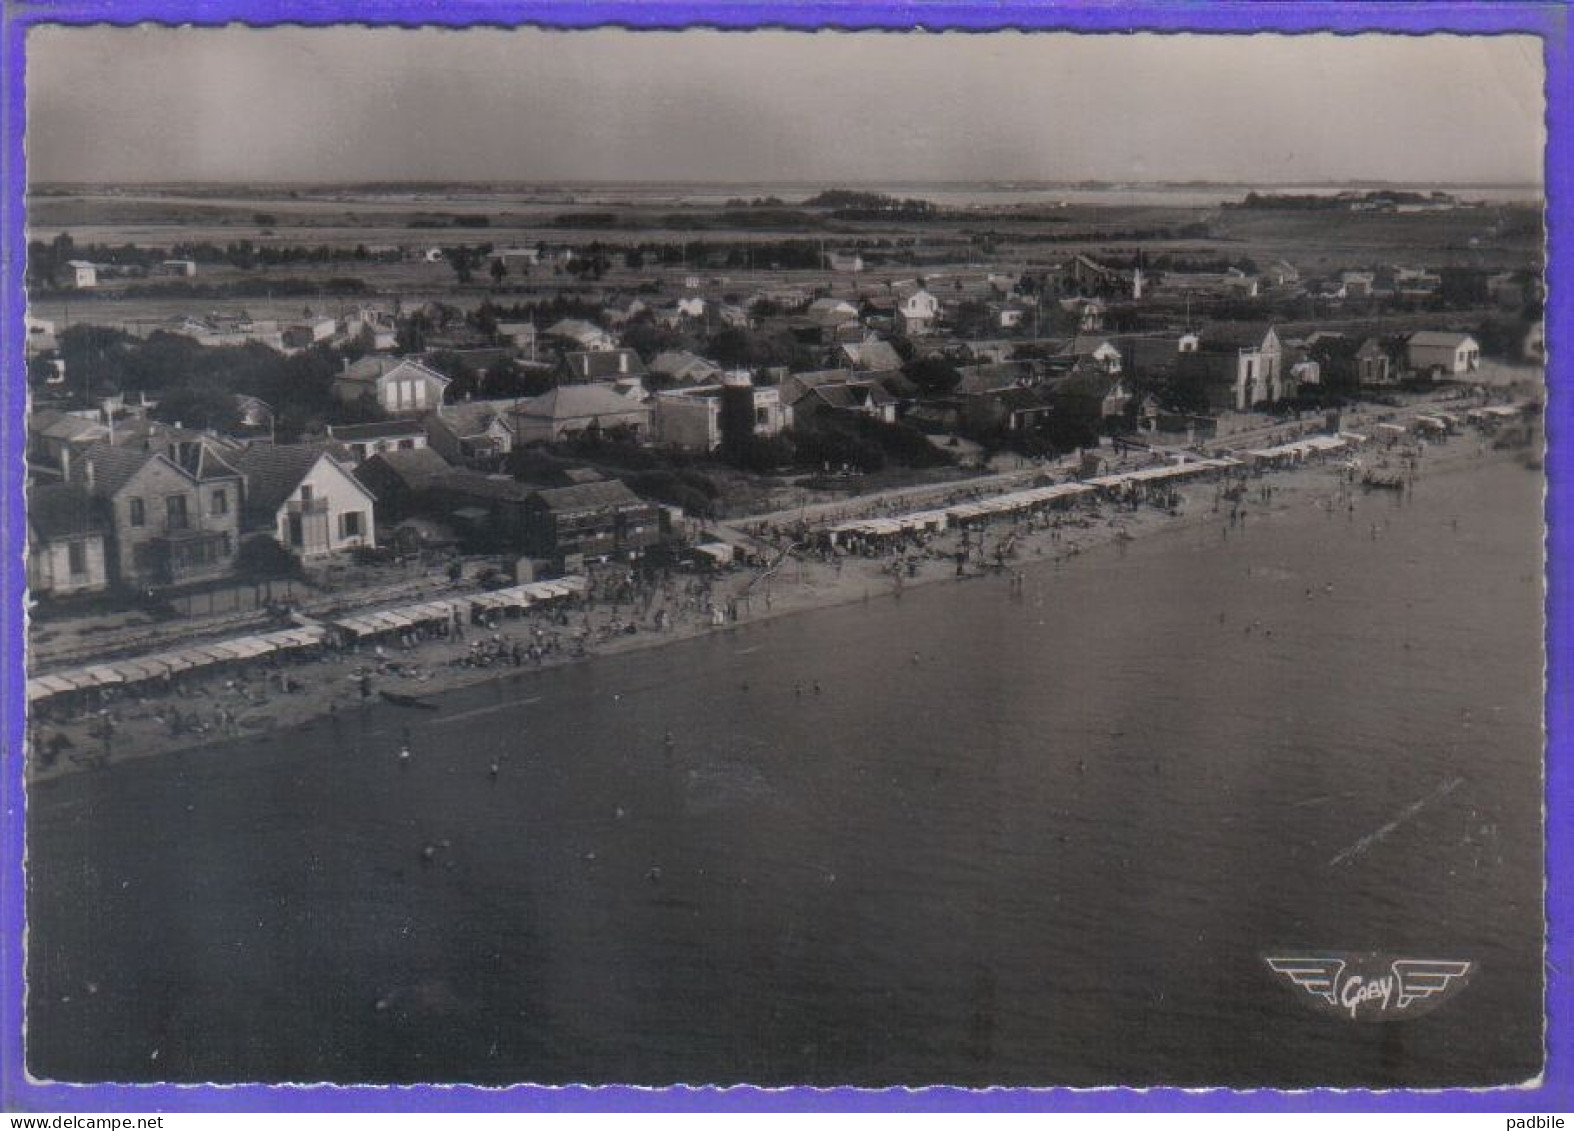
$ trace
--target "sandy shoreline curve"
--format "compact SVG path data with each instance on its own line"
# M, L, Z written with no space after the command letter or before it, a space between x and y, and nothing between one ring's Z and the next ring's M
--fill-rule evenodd
M1291 468L1247 472L1238 499L1224 498L1222 481L1191 480L1178 486L1183 501L1176 514L1145 502L1134 509L1104 501L1025 519L1003 519L970 534L973 556L960 576L955 558L964 534L954 526L904 555L801 555L783 558L773 575L736 567L706 580L679 573L624 600L608 600L605 592L577 607L528 611L500 619L494 628L467 624L464 638L427 638L406 649L397 644L324 652L318 659L272 661L266 669L214 675L162 694L121 694L98 711L64 722L30 721L26 777L30 784L166 753L204 748L229 750L271 744L293 728L383 704L378 692L387 691L439 707L445 693L610 655L624 654L724 632L776 618L876 599L897 599L909 588L995 577L1019 584L1022 571L1077 567L1081 560L1142 537L1214 525L1226 541L1237 523L1249 530L1299 506L1360 513L1364 490L1345 466L1349 451ZM1523 457L1521 452L1494 450L1489 440L1469 430L1440 444L1428 444L1405 471L1421 483L1438 474ZM1408 447L1385 449L1371 441L1353 452L1368 463L1400 467ZM464 661L480 653L500 657L483 665ZM1010 551L997 566L994 555L1009 540ZM43 755L47 744L57 751L52 761Z

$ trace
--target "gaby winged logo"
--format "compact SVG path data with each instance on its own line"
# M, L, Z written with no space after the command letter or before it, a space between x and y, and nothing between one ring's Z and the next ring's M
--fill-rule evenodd
M1401 958L1373 953L1317 952L1308 954L1263 956L1268 968L1308 994L1314 1007L1359 1021L1386 1021L1416 1017L1430 1011L1464 988L1477 964L1466 960Z

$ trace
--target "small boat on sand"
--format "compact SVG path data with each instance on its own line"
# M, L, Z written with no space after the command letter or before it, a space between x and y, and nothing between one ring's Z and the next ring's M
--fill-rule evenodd
M1369 471L1363 477L1361 481L1362 486L1368 489L1374 489L1398 491L1404 490L1405 486L1403 478L1396 474L1388 474Z
M387 702L394 705L411 708L427 710L439 710L437 704L428 701L411 695L385 690L380 690L379 695Z

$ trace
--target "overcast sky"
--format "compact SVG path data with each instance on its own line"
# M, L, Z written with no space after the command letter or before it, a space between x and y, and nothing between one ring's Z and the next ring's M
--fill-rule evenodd
M1158 180L1285 181L1364 178L1409 181L1540 181L1543 143L1542 46L1534 37L1122 36L970 34L301 29L92 28L35 28L28 37L28 151L32 181L681 180L689 181Z

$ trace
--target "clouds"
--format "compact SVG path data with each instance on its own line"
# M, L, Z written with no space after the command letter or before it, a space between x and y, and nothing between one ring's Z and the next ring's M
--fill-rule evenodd
M29 160L34 180L760 180L1204 179L1253 181L1356 178L1523 181L1540 178L1542 70L1539 41L1529 37L1217 36L594 31L36 27L28 40Z

